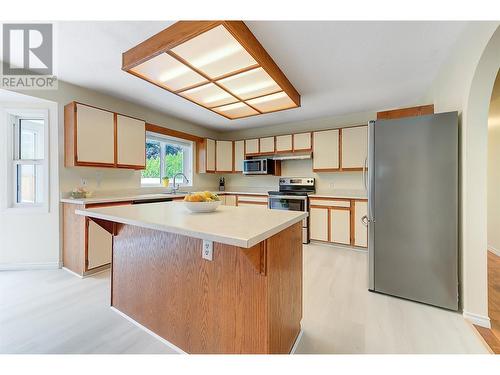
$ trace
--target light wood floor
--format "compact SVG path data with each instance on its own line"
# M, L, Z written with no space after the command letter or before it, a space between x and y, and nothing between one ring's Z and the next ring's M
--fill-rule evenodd
M367 292L367 253L314 244L304 246L304 301L303 336L296 353L488 353L482 343L460 314L386 296ZM171 349L109 309L109 272L84 279L79 279L63 270L27 271L0 272L0 353L173 353Z

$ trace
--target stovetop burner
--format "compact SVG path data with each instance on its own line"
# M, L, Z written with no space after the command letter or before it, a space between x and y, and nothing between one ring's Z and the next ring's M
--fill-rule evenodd
M295 177L291 178L279 178L279 191L271 191L267 193L270 195L285 195L306 196L315 192L315 179L310 177L306 178Z

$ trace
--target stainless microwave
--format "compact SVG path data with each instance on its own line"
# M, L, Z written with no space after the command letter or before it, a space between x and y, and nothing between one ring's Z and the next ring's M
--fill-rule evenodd
M243 174L248 175L255 175L274 174L274 169L275 161L271 159L247 159L249 160L244 160L243 165Z

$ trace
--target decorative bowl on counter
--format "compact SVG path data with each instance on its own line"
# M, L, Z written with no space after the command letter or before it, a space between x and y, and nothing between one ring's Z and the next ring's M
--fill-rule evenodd
M217 194L216 194L207 191L203 192L198 192L187 195L184 199L184 205L192 212L201 213L212 212L216 210L221 203L220 199Z

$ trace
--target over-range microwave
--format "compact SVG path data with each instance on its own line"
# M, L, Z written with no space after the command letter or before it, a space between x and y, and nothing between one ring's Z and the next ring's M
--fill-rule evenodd
M248 175L257 175L274 174L275 161L271 159L248 159L243 161L243 174Z

